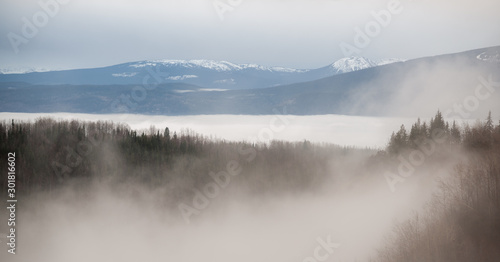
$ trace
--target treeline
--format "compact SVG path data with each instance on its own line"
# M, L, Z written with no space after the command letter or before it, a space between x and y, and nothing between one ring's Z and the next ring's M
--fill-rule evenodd
M440 111L428 124L418 121L413 125L408 135L403 127L392 136L385 152L377 154L379 158L395 158L397 154L411 154L411 150L419 150L419 146L423 141L432 139L432 130L440 130L443 139L441 143L435 143L435 153L439 154L448 153L448 159L456 156L458 151L465 160L455 166L450 178L442 181L438 190L424 211L405 222L396 225L387 245L380 251L376 261L389 262L411 262L424 261L428 262L467 261L474 261L491 262L500 260L500 123L495 126L490 113L484 121L477 121L474 125L464 124L461 128L454 122L450 125L443 120ZM434 159L433 154L428 164L439 162L443 165L443 158Z
M500 143L500 122L495 126L490 112L484 122L478 122L472 126L466 123L461 127L454 120L451 124L445 121L440 111L434 116L428 123L419 120L411 126L409 133L403 124L398 132L393 132L386 149L387 153L394 155L416 148L427 140L435 140L439 139L438 144L449 146L452 145L461 145L468 149L483 149L490 148Z
M175 205L181 199L188 199L192 197L194 189L199 189L214 179L208 174L226 170L229 162L234 163L242 172L234 182L242 191L261 194L313 190L322 185L331 175L332 159L338 161L350 154L360 154L366 156L374 153L370 150L360 150L329 145L313 144L307 141L293 142L274 141L268 144L244 142L233 142L211 139L187 130L178 133L172 132L167 128L161 131L152 126L149 130L139 131L133 130L127 125L109 122L56 121L49 118L42 118L33 122L9 121L0 123L0 154L6 157L8 152L15 152L17 157L17 189L20 194L29 194L40 191L50 192L70 183L84 187L93 179L110 180L115 184L133 182L154 189L160 187L168 188L165 198ZM2 161L0 165L1 170L7 170L6 162ZM6 180L0 180L1 186L6 189Z

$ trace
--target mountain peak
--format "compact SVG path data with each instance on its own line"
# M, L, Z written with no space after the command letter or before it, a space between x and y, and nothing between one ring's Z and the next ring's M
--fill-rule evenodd
M356 71L372 67L389 64L392 63L405 61L400 59L383 59L373 60L363 57L352 56L350 57L341 58L330 65L335 74L345 73L350 72Z
M356 71L372 67L377 65L375 62L367 58L363 57L357 57L351 56L353 57L348 57L342 58L336 61L332 64L330 66L335 72L336 73L344 73Z

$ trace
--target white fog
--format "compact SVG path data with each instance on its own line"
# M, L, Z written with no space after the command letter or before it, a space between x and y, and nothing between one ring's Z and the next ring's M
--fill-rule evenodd
M33 121L41 117L50 117L55 119L70 120L96 121L100 120L126 123L134 130L148 130L152 124L162 131L166 126L173 132L188 128L197 133L206 136L233 141L244 140L250 142L269 142L270 138L277 140L294 141L300 141L307 140L312 142L336 144L342 146L381 148L385 147L392 132L398 130L401 124L405 124L408 128L414 122L415 118L364 117L339 115L323 115L301 116L279 115L212 115L178 116L128 115L108 115L57 113L7 113L1 112L0 120L16 119Z

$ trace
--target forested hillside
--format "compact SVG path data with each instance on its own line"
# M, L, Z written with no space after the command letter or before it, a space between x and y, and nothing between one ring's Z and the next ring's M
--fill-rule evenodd
M396 261L427 261L445 262L450 261L499 261L500 257L500 123L495 126L490 113L485 121L478 121L472 126L467 124L460 128L456 122L446 123L439 112L428 124L417 121L408 134L404 127L392 135L386 151L378 154L377 159L409 159L416 169L423 169L431 164L444 165L451 159L455 158L459 163L453 167L448 178L439 181L439 187L423 212L416 213L413 218L395 225L393 234L389 235L388 242L380 251L377 261L389 262ZM417 155L418 151L431 160L415 165L417 160L412 161L411 155ZM388 180L397 179L399 177L388 177ZM444 139L437 140L437 135Z
M269 144L257 144L245 142L231 142L207 138L188 130L171 133L169 129L158 130L154 127L141 131L131 130L127 125L105 122L57 121L47 118L42 118L33 123L12 121L0 123L0 153L5 156L9 152L15 152L18 160L17 167L17 187L19 194L26 195L39 191L50 191L71 183L76 183L84 187L89 185L95 179L119 184L123 182L134 182L152 189L164 186L169 188L167 197L174 205L185 198L192 197L193 189L200 188L214 180L210 173L235 171L233 183L239 184L242 191L252 194L261 194L316 190L330 177L331 166L336 162L354 155L367 157L374 152L368 149L364 150L328 145L313 144L307 141L293 142L274 141ZM1 168L6 169L8 163L1 162ZM1 180L2 187L6 189L6 180Z

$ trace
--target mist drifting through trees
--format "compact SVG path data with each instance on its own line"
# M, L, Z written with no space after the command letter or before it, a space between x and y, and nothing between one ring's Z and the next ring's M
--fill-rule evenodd
M392 134L386 148L379 151L303 141L297 142L273 141L269 143L235 142L209 138L188 130L177 133L167 128L137 131L124 124L110 122L58 121L48 118L41 118L31 122L13 120L0 123L0 150L2 155L16 152L18 206L20 230L18 239L19 253L13 261L87 261L91 260L198 261L312 261L317 239L328 239L338 244L332 252L327 252L329 261L496 261L500 256L500 123L495 123L491 115L472 125L446 122L439 111L429 122L418 120L411 126L402 126ZM2 190L7 191L7 180L1 180ZM0 168L7 171L8 163L2 160ZM4 210L0 213L4 218L8 213ZM7 231L2 224L0 231Z

